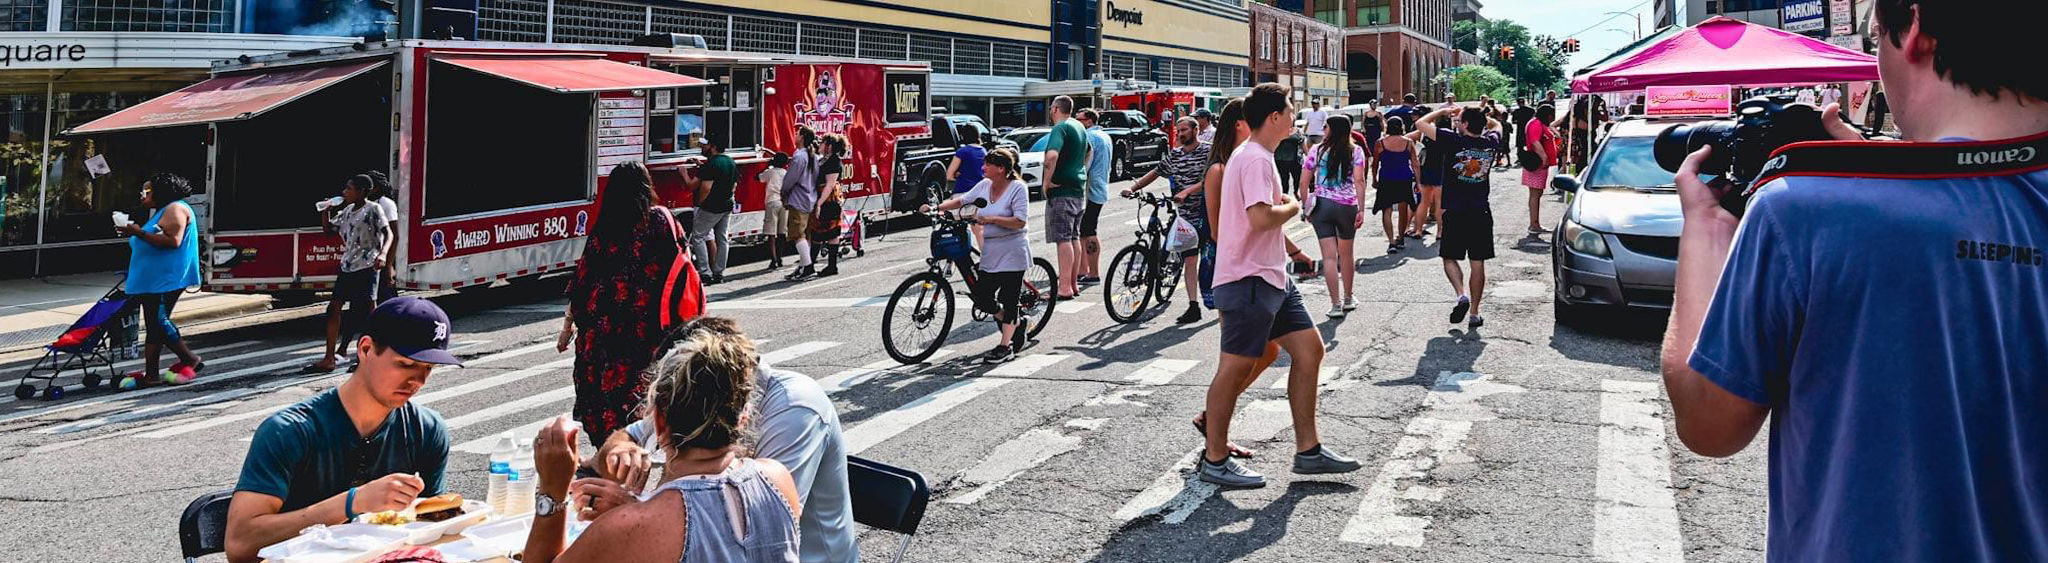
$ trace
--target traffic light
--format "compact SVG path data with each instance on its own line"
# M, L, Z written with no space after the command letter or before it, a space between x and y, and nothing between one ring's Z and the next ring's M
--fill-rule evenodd
M1563 43L1563 51L1566 53L1577 53L1580 49L1580 41L1574 38L1568 38Z
M1512 46L1502 46L1499 51L1499 57L1504 60L1510 60L1514 58L1514 50Z

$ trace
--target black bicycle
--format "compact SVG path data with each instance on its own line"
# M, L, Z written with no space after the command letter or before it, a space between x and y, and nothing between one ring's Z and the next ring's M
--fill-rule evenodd
M1175 218L1176 203L1173 199L1142 192L1138 192L1128 197L1138 200L1142 209L1149 205L1151 209L1149 218L1142 222L1136 234L1136 241L1119 251L1111 261L1103 287L1105 294L1104 304L1111 318L1121 323L1135 323L1167 307L1183 276L1183 261L1179 253L1167 249L1168 227Z
M892 359L904 364L917 364L935 354L950 333L956 306L953 289L949 281L952 272L957 269L971 296L978 281L978 261L980 253L972 247L968 226L973 220L957 218L946 212L929 212L933 225L931 257L926 259L928 269L911 275L896 288L885 307L882 328L883 346ZM1027 269L1019 295L1019 318L1029 321L1024 340L1036 337L1046 326L1053 313L1056 274L1052 264L1044 258L1034 258L1032 267ZM976 321L992 320L993 316L977 301L970 308L971 318Z

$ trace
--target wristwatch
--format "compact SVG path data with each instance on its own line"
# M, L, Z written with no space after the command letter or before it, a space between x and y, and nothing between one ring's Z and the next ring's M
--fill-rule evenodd
M543 492L536 491L535 496L535 509L534 514L538 517L548 517L556 515L562 512L564 505L560 502Z

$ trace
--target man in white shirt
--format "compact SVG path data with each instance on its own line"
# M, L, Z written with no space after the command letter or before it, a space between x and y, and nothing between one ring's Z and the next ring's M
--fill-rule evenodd
M1305 132L1307 139L1307 146L1312 147L1320 144L1326 132L1328 113L1321 108L1320 100L1311 102L1311 109L1303 115Z
M1192 115L1197 121L1199 127L1198 140L1201 143L1212 143L1216 130L1214 126L1214 116L1208 109L1204 108L1195 110Z

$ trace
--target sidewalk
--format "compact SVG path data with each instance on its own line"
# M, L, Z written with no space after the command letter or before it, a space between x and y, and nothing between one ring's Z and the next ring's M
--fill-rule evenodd
M119 271L32 279L0 280L0 354L36 348L50 343L123 278ZM267 310L272 300L266 295L200 293L187 293L180 298L173 316L174 322L184 324Z

